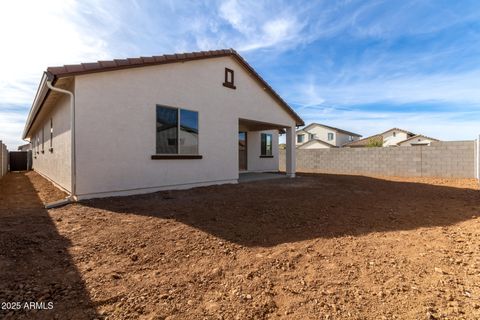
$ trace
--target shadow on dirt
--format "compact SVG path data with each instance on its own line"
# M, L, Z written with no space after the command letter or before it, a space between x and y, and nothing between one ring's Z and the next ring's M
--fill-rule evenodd
M469 219L474 215L480 215L480 192L476 190L407 182L396 182L360 176L316 174L306 174L294 179L280 179L232 185L215 186L126 197L118 197L85 201L83 205L120 213L152 216L165 219L172 219L209 233L219 238L246 246L257 246L268 247L280 244L319 238L330 238L348 235L359 236L373 232L383 232L451 225Z
M28 177L23 173L9 173L0 182L0 302L3 306L0 310L0 318L5 319L93 319L97 317L95 309L79 272L73 262L68 250L70 242L59 234L53 222L45 209ZM30 302L39 302L31 306Z

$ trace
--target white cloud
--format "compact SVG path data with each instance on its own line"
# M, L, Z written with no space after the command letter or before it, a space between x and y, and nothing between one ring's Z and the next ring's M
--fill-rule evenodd
M296 89L291 91L295 94L291 98L293 102L305 106L317 105L324 102L337 105L351 105L381 103L390 103L399 104L425 102L439 102L453 105L472 104L480 104L480 69L459 74L410 75L390 78L387 76L375 79L361 78L357 80L353 80L347 76L347 80L339 81L335 79L330 82L316 84L314 80L310 80L298 85Z
M219 11L221 17L234 29L239 33L231 43L233 47L235 47L240 51L250 51L254 50L274 47L278 50L281 46L288 47L292 47L304 41L302 33L305 25L298 20L299 14L290 9L287 4L275 5L262 4L257 1L244 1L228 0L221 5Z
M24 114L18 112L8 111L0 111L0 139L11 151L16 149L22 142L18 136L19 132L22 132L26 117Z
M0 138L15 146L21 143L20 137L26 114L20 115L2 110L9 106L25 106L21 112L26 113L26 108L31 104L42 73L48 66L82 62L100 59L108 55L106 42L101 39L92 31L79 25L79 4L72 0L48 0L40 1L33 0L29 1L3 1L0 5L0 38L3 44L0 54L0 124Z

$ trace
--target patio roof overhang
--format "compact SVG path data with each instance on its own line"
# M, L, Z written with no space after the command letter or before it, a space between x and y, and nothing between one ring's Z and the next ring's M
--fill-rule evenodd
M243 130L252 131L274 130L278 130L284 132L285 128L289 127L285 125L284 125L265 122L255 120L245 119L240 118L239 121L239 128Z

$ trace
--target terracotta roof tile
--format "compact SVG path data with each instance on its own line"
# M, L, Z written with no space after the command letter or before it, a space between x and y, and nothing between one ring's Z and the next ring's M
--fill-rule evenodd
M378 142L384 143L383 142L383 137L381 134L377 134L377 135L370 136L362 139L344 144L343 147L365 147L371 143Z
M142 58L129 58L127 59L130 64L132 65L139 64L143 64L144 62Z
M413 136L409 138L408 138L405 140L398 142L397 145L399 145L403 143L417 138L421 138L428 139L434 141L441 141L439 140L438 139L423 135L419 134L418 134Z
M69 73L73 73L80 72L84 71L84 67L80 64L76 64L78 65L66 65L64 66L67 72Z
M82 63L82 65L85 71L86 70L95 70L101 67L100 63L96 62L97 63Z
M359 134L348 131L338 128L322 124L318 123L312 123L307 126L297 131L303 131L308 132L308 129L313 126L319 126L327 128L349 135L361 137L361 135Z
M155 62L162 62L166 61L166 57L164 56L154 56Z
M141 57L141 59L142 59L144 63L153 63L155 62L155 58L153 57Z
M116 61L117 66L129 66L130 64L128 60L126 59L114 59L115 63Z
M48 70L50 72L53 74L57 74L57 73L59 74L68 72L67 70L64 66L60 66L58 67L49 67Z
M98 63L99 63L101 67L99 68L105 68L116 67L116 65L114 61L98 61Z

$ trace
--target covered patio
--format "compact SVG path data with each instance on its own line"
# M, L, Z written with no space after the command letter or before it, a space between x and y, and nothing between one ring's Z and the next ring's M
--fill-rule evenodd
M286 133L286 164L285 162L286 174L282 177L295 177L295 127L285 125L240 118L238 125L238 151L239 173L239 181L251 180L254 176L257 179L262 179L270 174L279 171L279 135ZM263 173L267 175L244 175L247 173Z

